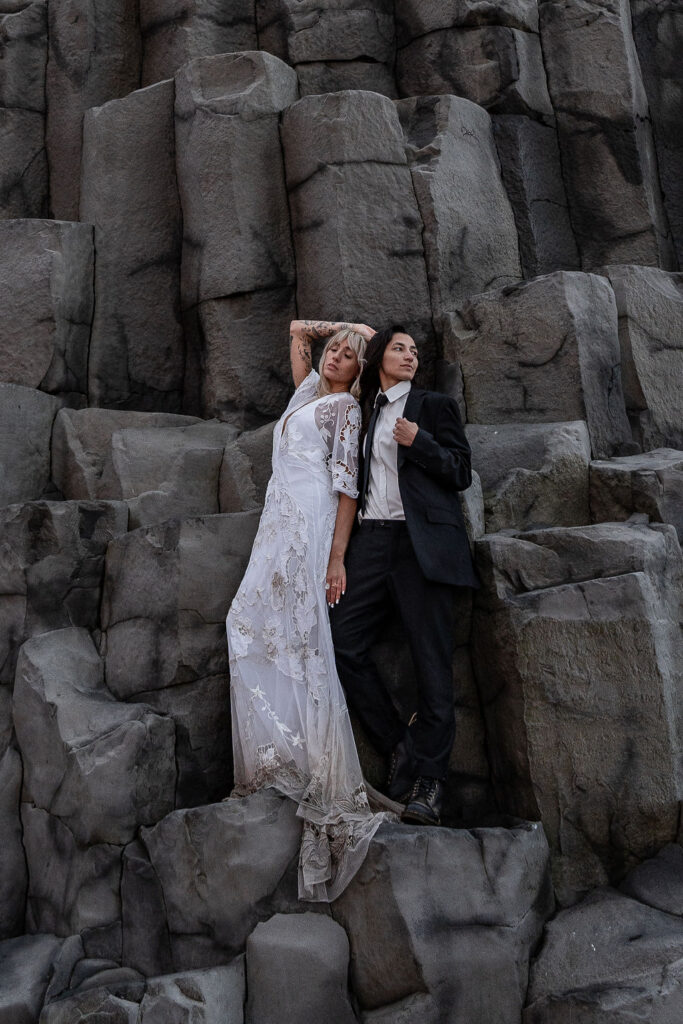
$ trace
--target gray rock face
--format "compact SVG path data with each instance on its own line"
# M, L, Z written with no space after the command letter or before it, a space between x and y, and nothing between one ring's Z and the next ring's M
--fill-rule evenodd
M446 343L446 356L461 364L468 421L472 423L543 422L584 419L587 423L593 452L596 457L608 457L631 440L619 373L620 359L615 298L607 281L596 276L560 271L511 288L483 293L465 303Z
M196 967L225 963L226 951L238 954L259 920L267 919L274 911L299 909L296 893L296 870L301 828L294 803L264 789L246 799L236 799L195 809L175 811L153 828L142 830L141 837L162 890L164 915L170 933L174 959L182 958ZM188 886L187 877L197 877L201 884ZM128 913L124 905L124 935L127 929ZM287 869L293 861L295 870L287 875Z
M672 523L683 543L683 452L670 449L658 449L641 455L592 462L590 469L590 502L593 521L624 521L635 513L646 513L653 522Z
M50 441L53 424L59 405L58 399L35 390L17 385L0 383L0 463L2 470L0 477L0 507L18 502L38 499L50 489Z
M587 1024L609 1021L626 1024L629 1020L648 1019L659 1024L674 1024L683 1009L683 989L680 983L680 959L683 948L683 922L610 890L598 890L577 906L561 912L547 927L544 945L532 971L528 1006L523 1016L524 1024L567 1024L578 1021Z
M86 404L88 354L93 307L93 233L90 225L38 220L0 221L0 287L5 298L0 309L0 371L3 381L38 389L63 396L71 405Z
M63 941L53 935L31 935L0 942L0 1020L5 1024L35 1024L38 1019L52 972L54 962L58 957Z
M174 83L164 82L88 111L83 122L83 161L80 218L95 225L97 299L93 324L89 370L91 404L175 412L181 409L185 352L180 312L181 215L176 178L173 109Z
M433 315L437 322L473 293L511 283L521 277L516 229L511 209L502 184L490 119L483 110L468 101L454 97L421 97L399 101L397 107L405 135L409 164L424 230L423 235ZM474 215L478 226L476 233L471 233L468 228Z
M3 837L0 882L0 940L23 934L27 883L27 875L19 811L22 777L22 763L18 752L10 746L0 752L0 830ZM2 953L0 948L0 964L2 961ZM0 994L0 1007L2 1007L2 998ZM0 981L0 993L3 986Z
M492 118L495 139L501 166L502 177L513 211L518 232L520 257L524 276L528 278L562 269L579 269L579 257L569 218L566 195L562 181L559 150L555 127L545 126L525 116L499 115Z
M245 431L234 441L226 445L220 475L219 503L221 512L250 511L263 505L265 493L272 470L273 423L252 431Z
M77 220L79 215L83 114L87 109L126 95L140 85L140 40L136 0L71 0L49 5L49 56L46 81L49 98L46 139L50 171L50 205L54 216L66 220Z
M683 847L676 844L667 845L654 857L635 867L621 884L620 891L646 905L669 914L675 914L683 918Z
M94 631L98 629L106 547L113 537L126 532L128 515L125 506L117 503L75 502L38 502L11 506L0 511L0 649L0 685L12 687L17 655L22 643L31 636L73 625Z
M347 990L349 959L349 942L343 928L330 918L309 912L301 914L276 914L266 922L258 924L247 940L247 977L249 998L246 1009L246 1024L277 1024L284 1020L296 1024L305 1024L310 1021L329 1019L339 1024L355 1024L357 1019L351 1007Z
M676 837L682 782L679 766L683 726L677 693L680 686L680 633L677 625L681 564L673 528L607 524L527 533L514 536L490 535L477 542L478 566L483 585L476 599L473 629L475 670L486 715L494 784L502 807L514 814L542 819L553 852L555 889L561 903L571 902L594 886L622 876L628 868ZM638 743L633 742L633 720L638 722Z
M283 116L282 131L297 268L297 300L299 311L327 310L326 316L347 318L351 309L359 320L376 324L403 323L418 343L425 373L432 368L434 352L429 293L422 239L423 227L406 158L403 134L394 104L384 97L369 92L344 92L326 96L308 96L287 110Z
M102 664L87 632L82 629L56 630L25 642L18 657L13 704L14 724L24 763L24 798L63 821L80 845L123 844L132 839L139 825L157 821L173 808L176 771L174 755L175 731L172 720L154 714L146 705L116 702L104 685Z
M74 996L54 1001L44 1008L40 1016L40 1024L71 1024L75 1020L102 1020L110 1024L139 1024L139 1004L130 1000L113 995L105 989L96 989Z
M399 50L397 60L397 81L401 96L444 94L463 96L494 113L529 114L551 122L553 116L538 33L495 24L480 27L449 27L418 37Z
M0 69L0 218L41 217L47 215L48 195L48 172L45 148L45 73L47 58L47 3L43 0L33 3L3 5L0 9L0 51L2 58Z
M679 171L683 157L683 143L678 128L683 107L683 75L679 57L683 40L683 12L677 0L667 0L654 6L645 0L631 0L633 32L648 100L648 105L653 127L659 172L667 215L678 257L679 267L683 267L683 185Z
M259 518L258 511L236 515L219 515L168 523L139 530L109 545L102 613L107 686L119 699L142 698L176 722L177 736L176 754L179 771L177 802L185 806L223 797L228 790L231 761L231 743L229 723L228 658L224 620L245 569Z
M573 423L537 424L468 425L467 436L472 452L473 465L479 469L484 499L487 532L492 533L505 529L532 529L558 525L581 525L590 522L589 489L590 441L585 423L579 421Z
M253 0L234 0L228 5L218 0L140 0L140 23L143 45L142 85L146 86L172 77L181 66L196 58L224 53L259 49Z
M393 72L395 48L394 5L387 0L269 0L256 0L259 46L287 62L297 70L303 94L323 93L349 89L362 89L379 92L389 96L395 95Z
M185 404L196 405L203 415L241 421L274 418L284 406L288 388L287 329L294 312L294 265L278 128L280 111L295 101L298 93L296 74L276 58L258 51L198 59L182 70L176 77L176 124L178 177L183 208L182 298L189 349ZM258 359L254 359L255 343L263 347Z
M673 249L663 208L647 104L631 30L630 8L627 0L609 0L605 4L590 0L548 0L540 5L541 29L550 92L556 112L564 175L571 218L584 270L612 262L672 267ZM604 61L605 52L610 54L609 67Z
M116 476L112 466L114 437L127 430L146 431L150 429L183 428L202 422L197 418L170 414L88 408L76 411L63 409L57 415L52 443L52 470L55 483L66 498L94 499L101 498L107 485Z
M671 274L649 267L610 266L603 270L613 287L617 303L624 395L636 438L646 449L663 446L683 448L683 390L679 385L683 375L683 274Z
M98 488L104 496L124 499L130 509L130 529L178 517L219 513L219 476L226 446L234 440L237 430L232 425L216 423L199 423L186 427L134 427L121 429L112 435L111 453Z
M527 983L530 954L553 907L549 882L547 844L540 825L525 825L510 830L500 828L463 830L423 829L391 825L382 827L371 844L368 856L352 884L332 906L332 915L343 924L352 945L351 981L363 1011L369 1011L397 1004L413 995L429 992L435 1005L424 1019L453 1024L460 1020L493 1019L511 1023L518 1021ZM402 1020L399 1012L386 1020Z

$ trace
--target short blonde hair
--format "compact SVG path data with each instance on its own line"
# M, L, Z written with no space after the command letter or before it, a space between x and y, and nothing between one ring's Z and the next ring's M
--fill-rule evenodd
M362 335L350 328L344 328L330 337L324 347L319 364L319 372L320 378L317 390L319 398L332 392L329 383L323 372L327 351L335 344L346 344L355 354L358 361L358 372L349 389L352 396L358 400L360 396L360 376L365 364L365 353L367 342Z

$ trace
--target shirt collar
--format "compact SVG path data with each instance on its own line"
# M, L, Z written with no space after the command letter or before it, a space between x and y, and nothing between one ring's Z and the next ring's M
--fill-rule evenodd
M405 395L411 390L412 383L409 379L404 381L400 381L388 389L384 393L389 403L392 403ZM383 392L378 391L378 395Z

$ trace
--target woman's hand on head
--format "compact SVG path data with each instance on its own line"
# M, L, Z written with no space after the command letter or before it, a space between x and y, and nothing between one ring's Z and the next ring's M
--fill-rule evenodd
M325 584L326 600L330 607L334 607L339 601L344 594L346 589L346 573L343 559L338 556L331 556L328 565Z
M362 336L368 343L377 332L372 328L365 324L353 324L352 327L354 331Z

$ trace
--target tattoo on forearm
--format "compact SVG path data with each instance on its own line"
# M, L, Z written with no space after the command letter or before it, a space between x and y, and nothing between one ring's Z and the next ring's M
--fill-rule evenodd
M311 352L300 344L297 347L299 356L303 363L305 368L310 372L312 364Z
M338 330L348 329L351 325L347 323L334 324L324 321L318 321L304 320L302 323L301 335L311 341L318 341L323 340Z

